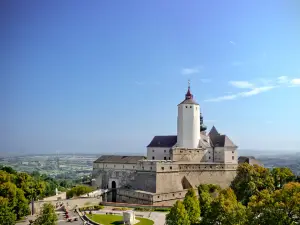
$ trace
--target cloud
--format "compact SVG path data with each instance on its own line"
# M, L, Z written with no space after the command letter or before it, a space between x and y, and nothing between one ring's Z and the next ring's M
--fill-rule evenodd
M292 79L291 82L292 85L300 85L300 78L294 78L296 79Z
M184 68L181 70L181 74L184 75L189 75L199 73L202 71L200 70L204 67L199 66L201 67L197 66L199 67L188 68Z
M248 97L260 94L261 93L273 90L273 89L283 87L300 87L300 78L294 78L292 79L287 76L281 76L274 79L276 80L262 79L262 78L258 80L260 84L260 85L255 84L248 81L229 81L230 85L240 89L250 89L247 91L240 92L233 94L230 93L232 92L226 92L227 94L223 96L218 97L205 100L207 102L218 102L228 100L235 100L233 99Z
M277 82L280 84L288 83L289 81L288 77L286 76L281 76L277 78Z
M247 81L230 81L229 84L235 87L245 89L243 88L247 89L255 87L254 86L253 84Z
M237 44L233 41L228 41L231 43L229 44L235 45Z
M265 86L261 87L254 88L251 90L246 92L242 92L238 94L239 96L243 97L247 97L259 94L263 92L265 92L273 89L277 86Z
M260 94L261 93L269 91L277 87L275 86L264 86L260 87L257 87L253 88L249 91L241 92L234 94L221 96L216 98L213 98L205 100L207 102L218 102L228 100L233 100L239 98L248 97Z

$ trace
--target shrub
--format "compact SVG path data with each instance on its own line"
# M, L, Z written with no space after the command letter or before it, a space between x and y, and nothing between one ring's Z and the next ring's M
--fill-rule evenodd
M154 211L161 212L169 212L170 210L170 208L155 208Z
M119 208L114 208L111 210L116 211L125 211L130 209L125 207L121 207Z

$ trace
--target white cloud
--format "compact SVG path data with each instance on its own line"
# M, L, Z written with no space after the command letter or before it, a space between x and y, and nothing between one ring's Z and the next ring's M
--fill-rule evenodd
M277 78L277 82L280 84L288 83L289 81L288 77L286 76L281 76Z
M246 97L256 95L261 93L264 92L274 89L277 86L265 86L261 87L254 88L251 90L246 92L242 92L238 94L239 96Z
M275 88L277 86L263 86L261 87L257 87L252 89L252 90L244 92L242 92L230 95L226 95L215 98L204 100L207 102L218 102L228 100L233 100L238 98L249 97L251 96L260 94L260 93L269 91Z
M233 41L228 41L231 43L229 44L235 45L237 44Z
M235 87L245 89L243 88L247 89L255 87L254 86L253 84L247 81L230 81L229 84Z
M300 78L294 78L296 79L292 79L291 82L292 85L300 85Z
M184 75L189 75L197 73L201 73L200 72L203 67L199 66L198 67L188 68L184 68L181 70L181 74Z

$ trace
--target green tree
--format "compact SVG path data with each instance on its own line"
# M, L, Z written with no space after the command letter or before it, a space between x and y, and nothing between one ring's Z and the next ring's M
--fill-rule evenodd
M292 169L286 168L275 168L273 169L272 169L271 173L273 177L274 181L274 185L276 189L279 189L283 187L283 185L294 180L295 180L296 177L295 176L291 170Z
M184 225L190 225L190 223L187 212L186 211L182 202L181 201L177 201L171 209L169 213L166 217L166 224L169 225L179 225L177 224Z
M206 217L208 213L209 213L211 209L211 205L214 199L214 195L215 197L217 196L219 191L220 191L220 187L210 185L206 184L201 184L198 188L199 199L199 203L201 207L201 215L202 217Z
M21 218L30 214L29 203L29 201L25 198L23 190L22 190L18 188L16 192L17 203L16 204L14 208L15 214L16 212L17 219L21 219Z
M242 225L247 224L246 209L246 207L241 204L241 203L237 201L236 197L232 189L228 188L229 189L222 190L218 196L212 201L209 212L206 213L202 218L202 219L201 223L207 225L223 224L236 225Z
M189 221L190 219L191 224L198 224L200 221L200 208L199 201L196 195L195 190L191 188L192 189L189 189L185 196L183 203L186 211L188 215Z
M237 171L237 175L231 184L231 187L234 191L236 195L238 200L242 202L245 206L248 203L251 196L257 194L261 191L265 189L272 191L274 190L274 181L272 176L269 170L266 168L256 165L253 166L247 163L242 163L244 164L239 165Z
M34 222L33 225L56 225L57 223L58 218L55 212L54 206L50 203L45 203L42 208L37 218Z
M256 195L252 196L248 205L248 209L249 225L267 225L272 224L285 225L300 224L300 183L295 182L291 182L284 185L282 189L276 190L275 192L271 192L268 190L264 190L260 192Z
M4 197L4 198L8 199L8 205L13 208L16 204L17 202L17 198L16 193L17 195L17 189L16 185L10 182L5 182L0 185L0 196Z
M8 199L4 198L0 196L0 220L2 225L13 225L15 224L16 216L12 209L9 205L9 203Z

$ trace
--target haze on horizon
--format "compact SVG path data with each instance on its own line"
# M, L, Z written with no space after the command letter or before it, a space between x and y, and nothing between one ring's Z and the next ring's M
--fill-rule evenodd
M227 134L240 148L271 152L300 151L300 104L298 99L300 95L300 18L298 1L233 1L190 1L190 5L182 1L153 1L149 2L133 1L120 2L104 1L29 1L1 1L0 13L4 16L1 25L0 50L0 153L7 153L90 153L143 153L154 135L176 135L177 106L183 99L187 89L187 80L191 78L191 90L200 105L208 131L214 124L219 132Z

